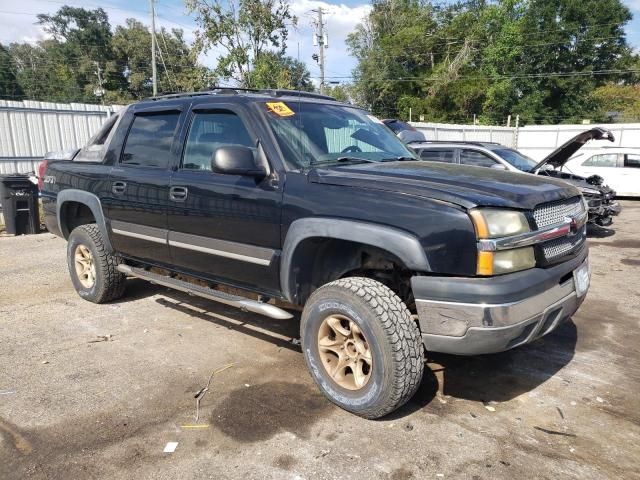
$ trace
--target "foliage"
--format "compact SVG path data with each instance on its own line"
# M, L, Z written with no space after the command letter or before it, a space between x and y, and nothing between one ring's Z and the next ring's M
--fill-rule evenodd
M152 95L150 51L151 47L151 33L147 26L134 19L127 19L125 24L112 31L106 12L100 8L93 10L64 6L54 15L38 15L38 22L52 38L32 44L24 43L13 43L9 47L10 64L20 90L16 94L35 100L59 102L80 102L93 103L102 101L109 103L124 103ZM196 50L186 42L182 30L176 29L168 31L162 27L157 33L157 67L159 92L189 91L205 88L214 82L208 69L198 63ZM100 86L104 94L100 96L96 95ZM0 62L5 61L0 55Z
M288 24L296 25L297 19L291 14L288 0L186 0L187 9L196 14L196 19L199 29L196 33L196 45L199 51L206 52L214 48L222 51L218 58L215 74L225 80L231 80L243 87L254 88L258 85L253 83L267 80L267 84L276 80L284 72L275 72L273 78L265 79L265 65L273 64L274 60L279 63L286 51L286 42L288 35ZM279 70L286 70L287 65L281 65ZM261 73L254 70L263 70Z
M272 51L268 51L260 54L253 66L253 69L246 74L246 83L252 86L250 88L263 88L268 89L272 88L301 90L304 91L313 91L314 87L310 79L310 74L304 63L290 57Z
M610 83L597 88L593 91L592 95L599 106L599 112L598 117L606 121L630 121L632 122L640 120L640 84L630 85L623 85Z
M202 89L208 86L213 80L205 67L198 65L196 52L185 42L182 30L178 29L167 30L163 27L157 31L158 53L157 58L158 92L194 91ZM112 42L114 52L128 84L126 91L123 95L129 94L132 99L138 99L150 96L152 92L152 68L149 58L151 46L151 34L145 25L134 19L127 19L125 26L116 27Z
M637 83L637 76L622 72L637 61L626 42L624 26L631 18L629 10L618 0L555 0L469 0L447 5L426 0L373 0L373 10L348 38L348 46L359 63L354 72L354 90L357 101L383 117L396 116L407 118L410 107L416 116L424 113L429 120L440 121L469 122L474 115L485 123L503 123L509 114L519 114L522 123L542 123L573 122L601 115L603 97L591 94L600 86L617 81Z
M15 68L11 61L11 57L9 51L4 46L0 44L0 99L9 100L20 100L23 96L22 90L16 78L15 72Z

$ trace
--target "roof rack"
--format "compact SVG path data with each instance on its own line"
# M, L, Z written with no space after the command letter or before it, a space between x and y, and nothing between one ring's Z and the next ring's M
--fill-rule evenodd
M145 99L153 101L160 100L208 95L234 95L247 92L268 95L276 97L289 96L295 97L312 98L337 101L334 97L315 93L302 91L281 89L258 89L234 87L216 87L214 88L200 91L176 93L171 93L149 97Z

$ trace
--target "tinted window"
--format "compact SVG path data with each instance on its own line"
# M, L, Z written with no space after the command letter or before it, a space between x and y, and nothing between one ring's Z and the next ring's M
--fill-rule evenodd
M496 164L496 161L491 158L483 153L478 151L470 150L462 150L460 153L460 160L461 164L484 167L490 167Z
M121 160L121 164L167 168L171 157L171 148L179 116L178 112L147 115L136 115L127 138Z
M103 145L105 142L118 119L118 115L116 114L110 117L101 127L99 131L89 140L88 145Z
M596 167L616 167L617 161L617 154L602 154L600 155L595 155L593 156L582 164L583 166Z
M425 149L420 152L420 158L424 160L442 162L449 163L453 163L454 159L454 150L432 149Z
M498 150L494 150L495 155L496 154L518 169L522 171L529 171L539 163L535 161L515 150L509 149L500 149Z
M340 105L295 101L297 102L266 102L265 107L270 124L284 154L285 161L293 168L306 167L312 165L334 165L372 161L392 161L400 157L416 158L414 152L407 147L378 119L357 108Z
M246 128L238 116L230 112L195 113L190 129L183 159L182 168L197 170L211 170L211 160L214 153L219 147L226 145L241 145L254 149L255 145Z
M392 120L384 123L393 131L396 132L408 130L411 131L415 130L414 127L413 127L406 123L398 120Z
M625 155L624 166L627 167L636 168L640 168L640 155L636 154L627 154Z

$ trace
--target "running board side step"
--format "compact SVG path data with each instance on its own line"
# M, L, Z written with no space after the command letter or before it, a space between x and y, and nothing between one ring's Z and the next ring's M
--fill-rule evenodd
M164 286L184 292L188 294L198 296L221 303L238 308L242 310L260 314L275 319L288 319L293 318L292 314L280 308L270 304L253 300L219 291L209 288L192 284L192 283L147 271L143 269L121 264L116 268L124 274L143 279L155 284Z

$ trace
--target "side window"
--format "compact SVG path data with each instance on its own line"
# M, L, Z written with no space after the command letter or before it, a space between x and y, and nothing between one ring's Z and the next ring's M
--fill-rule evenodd
M638 154L625 154L624 163L624 167L633 168L640 168L640 155Z
M497 162L485 154L481 152L473 150L466 150L462 149L460 153L460 163L466 165L478 166L483 167L492 167Z
M219 147L227 145L240 145L255 149L255 145L241 119L234 113L226 111L224 112L209 112L195 113L191 125L187 139L182 164L182 169L211 171L211 160L214 153Z
M171 148L179 118L179 113L169 113L136 115L127 137L121 159L121 164L151 167L167 168L171 158Z
M591 167L617 167L617 154L605 154L595 155L590 158L581 165Z
M448 163L454 163L454 150L434 149L425 149L420 152L420 158L424 160L441 162Z
M103 145L107 139L111 131L116 123L118 119L118 114L114 114L108 119L104 123L99 130L88 142L88 146L99 145Z

